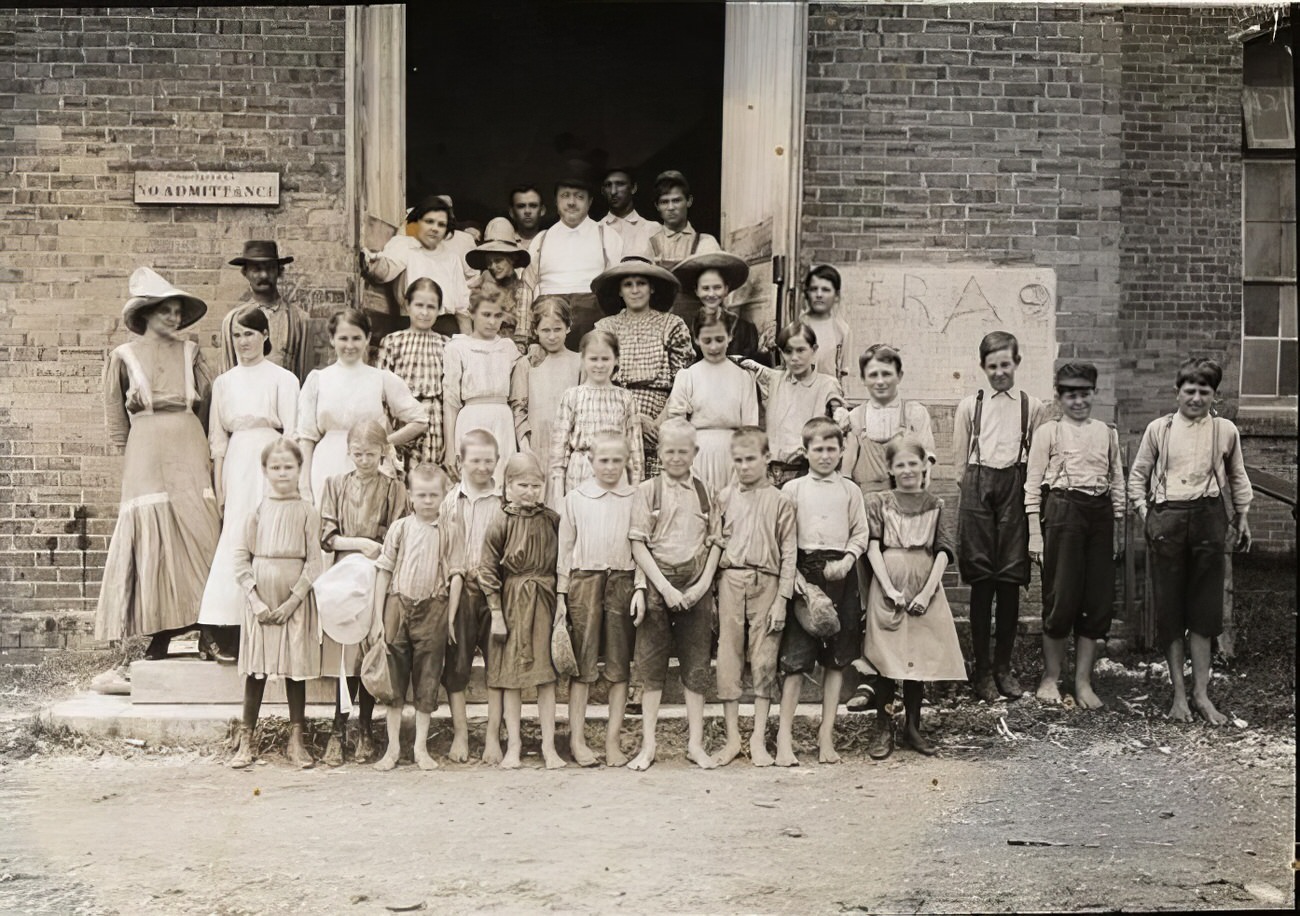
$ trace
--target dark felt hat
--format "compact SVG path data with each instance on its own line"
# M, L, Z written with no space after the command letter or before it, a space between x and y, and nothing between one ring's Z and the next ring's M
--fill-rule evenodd
M709 252L690 256L677 263L672 270L684 289L693 292L701 274L709 269L719 271L730 292L741 288L747 280L750 272L748 265L741 257L725 252Z
M527 250L522 249L513 241L495 239L484 242L464 255L466 262L473 270L486 270L488 255L499 254L510 257L516 268L523 268L528 266L531 260L531 256Z
M671 272L641 257L626 257L618 264L597 276L591 283L591 288L604 312L610 316L622 310L624 304L620 294L621 283L625 278L637 276L646 278L652 286L651 307L659 311L669 311L680 288L680 282Z
M245 242L242 255L229 261L230 265L242 267L252 263L277 262L281 267L294 261L294 257L280 257L278 253L278 247L276 242L272 240L251 240Z
M123 323L134 333L144 335L146 328L146 313L153 306L170 299L177 299L182 304L182 317L178 328L185 328L197 322L207 311L206 303L197 297L175 287L150 268L142 267L135 269L129 280L129 290L131 297L125 304L123 310Z

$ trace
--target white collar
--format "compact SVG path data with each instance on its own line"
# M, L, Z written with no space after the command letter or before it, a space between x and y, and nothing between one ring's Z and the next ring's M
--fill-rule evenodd
M995 391L990 395L990 400L999 396L1004 396L1009 399L1018 400L1020 399L1020 390L1017 385L1004 392L999 392Z
M643 217L633 209L624 218L611 213L605 217L604 222L608 225L613 226L620 222L625 222L634 225L643 222Z
M594 477L583 482L576 490L588 498L597 499L609 495L624 497L632 495L634 491L632 485L625 480L621 482L619 486L608 490L602 487Z
M689 221L688 221L681 230L674 231L664 225L663 230L666 236L670 237L674 237L687 234L695 234L695 231Z
M566 233L573 234L579 233L586 229L588 225L597 225L588 215L575 227L568 227L562 220L554 224L551 228L561 230Z

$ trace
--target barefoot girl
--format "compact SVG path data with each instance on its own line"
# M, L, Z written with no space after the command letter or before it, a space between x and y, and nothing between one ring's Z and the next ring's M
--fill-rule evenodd
M619 365L620 340L610 331L596 329L584 335L579 345L585 382L565 391L560 400L553 426L550 458L551 498L553 507L561 505L565 495L593 476L591 451L596 435L603 430L619 430L627 439L630 449L626 473L630 482L640 483L643 465L641 417L638 405L631 392L614 385L611 379Z
M567 301L557 295L537 299L532 306L532 323L538 346L531 355L528 381L529 393L529 422L533 450L545 470L549 464L553 424L558 406L564 392L581 382L582 355L566 348L565 339L571 328L570 314ZM549 473L544 503L553 506Z
M894 748L894 729L889 707L894 698L896 680L902 680L905 715L903 742L921 754L932 755L937 750L920 731L920 714L926 681L967 679L952 613L942 586L943 573L954 555L943 522L944 502L924 489L928 456L926 448L916 439L905 437L891 441L885 451L896 487L870 501L867 508L871 539L867 554L874 574L869 593L864 642L864 657L881 676L876 698L880 729L867 751L875 760L887 758Z
M319 625L315 605L309 594L313 580L321 572L322 560L318 539L319 519L313 506L299 495L298 485L302 456L297 444L286 438L277 438L263 449L260 462L270 490L243 525L234 550L235 578L246 597L239 655L239 673L245 677L243 717L232 768L244 768L253 763L255 756L253 736L268 676L282 676L289 707L290 725L287 753L290 763L302 768L312 767L312 759L304 744L306 681L322 674L317 636Z
M379 465L388 443L386 430L378 421L369 420L356 424L347 435L348 454L355 470L327 479L321 500L321 547L334 553L335 561L357 552L370 560L378 560L388 528L407 512L406 488L398 481L379 471ZM326 634L322 643L322 674L330 677L345 676L349 697L359 705L359 731L354 755L357 762L367 762L374 752L371 728L375 700L360 681L360 668L362 653L360 644L342 645ZM342 692L336 694L334 728L323 760L329 766L339 766L343 761L343 745L348 713L342 710Z
M413 396L425 409L428 428L423 434L406 445L404 469L408 470L424 463L445 466L448 462L444 453L442 397L443 358L446 338L433 329L442 303L442 290L433 279L425 277L415 281L407 289L407 305L410 321L409 329L388 333L380 343L378 365L380 369L391 371L406 383Z
M753 377L727 357L735 320L729 312L709 310L706 306L695 317L694 339L704 358L676 375L664 416L686 418L696 429L697 452L693 465L694 472L716 493L734 481L734 471L731 459L731 435L739 427L756 425L758 421L758 397Z
M522 690L536 686L542 735L542 753L548 770L566 766L554 747L556 673L552 663L550 645L556 602L555 582L559 516L541 502L546 477L533 454L517 454L508 461L504 472L506 502L500 516L489 526L476 576L491 613L493 639L489 649L487 676L488 687L503 690L503 705L508 745L500 766L511 770L521 765L521 720Z
M528 363L511 339L499 335L504 312L501 303L493 298L475 297L471 304L472 334L453 337L446 345L444 352L443 402L445 443L456 443L471 429L487 429L496 441L499 453L494 479L499 486L504 462L521 447L529 448L528 405Z

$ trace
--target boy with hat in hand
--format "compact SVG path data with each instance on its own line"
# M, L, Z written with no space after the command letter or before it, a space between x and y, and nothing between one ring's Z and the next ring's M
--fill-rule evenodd
M531 306L534 299L534 291L518 274L531 263L529 253L512 241L500 239L489 239L466 254L467 265L479 273L476 286L471 295L471 302L493 301L498 303L506 315L514 319L513 339L522 353L526 353L531 336Z
M601 192L609 211L602 221L603 226L619 233L623 240L625 256L650 257L649 239L661 229L659 222L646 219L636 212L634 205L634 197L638 189L630 170L623 168L615 168L607 171L602 181Z
M566 348L576 351L582 336L592 329L602 315L591 287L593 280L605 270L621 261L624 247L621 235L589 217L594 188L590 181L580 176L571 176L555 182L556 207L560 222L536 234L529 246L530 263L523 278L540 296L557 295L569 305L572 323L566 339Z
M229 370L238 363L234 348L233 329L235 316L248 306L255 305L267 316L270 331L271 350L266 359L294 373L301 385L316 365L315 354L311 346L308 312L284 300L278 289L278 282L284 266L292 262L294 257L279 257L277 242L268 240L253 240L245 242L242 254L227 263L239 267L250 287L249 293L223 318L221 330L221 371Z

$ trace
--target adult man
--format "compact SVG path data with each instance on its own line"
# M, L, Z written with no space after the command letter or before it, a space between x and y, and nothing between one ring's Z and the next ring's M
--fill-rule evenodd
M286 301L278 291L278 282L284 266L292 262L294 257L279 257L277 242L268 240L245 241L242 255L227 263L240 267L250 289L237 306L231 309L223 319L221 330L221 367L223 372L237 364L232 333L234 316L247 306L255 304L266 314L270 328L271 351L266 358L295 374L301 384L315 366L315 354L310 346L309 317L306 311Z
M567 299L573 324L565 342L569 349L576 350L583 334L592 329L597 321L604 316L591 289L591 282L605 270L621 261L625 247L619 233L588 217L595 187L581 175L558 180L555 187L559 223L536 234L529 246L530 263L524 278L537 292L537 296L554 295Z
M496 217L489 221L482 236L485 241L512 241L521 249L526 249L540 230L541 221L547 212L542 200L541 192L533 185L520 185L511 190L509 198L508 217Z
M644 218L634 210L634 197L637 192L637 186L628 169L619 168L607 171L602 181L601 191L608 208L608 213L601 222L605 227L617 231L623 239L625 256L650 257L649 241L661 228L659 223Z
M656 208L664 222L662 228L649 239L650 256L654 263L671 271L679 262L693 255L720 252L721 248L716 238L710 235L696 232L689 222L689 210L693 203L690 187L684 175L680 171L670 170L661 173L656 177L654 191ZM678 294L671 310L690 326L701 305L693 290L683 287Z

